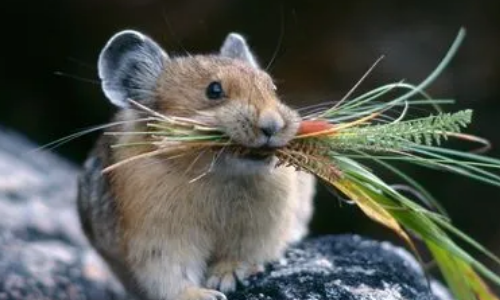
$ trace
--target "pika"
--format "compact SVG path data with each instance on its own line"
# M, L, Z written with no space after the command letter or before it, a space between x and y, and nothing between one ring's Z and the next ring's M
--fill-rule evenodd
M138 299L161 300L205 300L226 299L225 293L232 291L249 276L262 270L266 263L280 258L287 246L298 241L306 235L313 208L312 201L315 191L315 182L313 176L286 166L277 166L277 159L272 154L259 156L220 152L215 160L212 152L186 155L173 159L150 157L128 163L108 173L101 172L109 165L147 151L147 147L130 147L110 148L115 143L144 141L145 136L103 134L90 154L79 179L78 209L82 227L88 239L130 293ZM98 61L98 70L104 94L119 110L113 119L120 124L114 131L145 131L144 122L137 121L145 114L130 105L128 98L162 114L199 120L222 129L233 141L244 147L273 149L285 146L296 134L300 121L298 113L280 101L272 77L261 68L243 37L236 33L229 33L217 54L171 57L152 39L136 31L126 30L114 35L103 48ZM192 180L209 168L209 172L197 180Z

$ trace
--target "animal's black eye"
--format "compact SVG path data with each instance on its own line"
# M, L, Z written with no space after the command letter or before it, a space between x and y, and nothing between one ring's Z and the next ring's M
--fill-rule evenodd
M214 81L209 84L206 89L206 97L213 100L222 99L225 95L224 91L220 82L216 81Z

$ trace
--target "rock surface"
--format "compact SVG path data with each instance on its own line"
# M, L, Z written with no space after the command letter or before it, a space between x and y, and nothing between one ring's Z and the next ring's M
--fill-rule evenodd
M98 256L89 246L81 232L75 208L75 197L77 168L52 154L35 150L37 147L15 134L0 128L0 299L46 300L72 299L85 300L124 299L120 286L115 282Z
M426 281L417 262L407 251L385 242L378 242L353 235L344 235L340 236L328 236L305 241L289 250L281 261L268 267L265 274L256 277L251 280L249 287L236 292L229 298L233 300L257 300L286 299L316 300L331 299L354 300L379 300L416 299L421 300L442 299L451 299L445 289L435 282L431 284L434 293L430 292Z
M80 230L74 204L77 168L49 153L32 151L37 147L13 133L0 129L0 299L51 299L106 300L127 298L120 286L113 278L95 252L89 247ZM402 299L450 299L446 291L436 283L431 284L434 294L430 292L418 264L406 251L386 243L381 243L350 235L324 237L306 241L289 250L284 259L267 267L266 272L251 279L248 285L227 296L231 300L299 299L304 300L337 299L389 300Z

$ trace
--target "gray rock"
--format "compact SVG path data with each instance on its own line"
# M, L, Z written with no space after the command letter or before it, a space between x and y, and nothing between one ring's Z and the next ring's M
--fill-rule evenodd
M87 243L80 229L75 208L75 196L77 167L47 152L36 151L36 146L15 134L0 128L0 299L48 300L71 299L85 300L124 299L124 292L110 274L103 262Z
M406 250L393 246L386 242L382 243L353 235L342 235L340 236L329 236L307 240L289 250L283 260L269 266L264 274L251 279L250 285L230 295L230 300L260 300L283 299L320 300L328 299L357 300L386 300L409 299L427 300L438 299L444 300L451 299L446 290L441 288L437 282L430 284L442 293L438 296L430 291L427 281L423 275L418 263Z
M81 233L75 208L76 175L78 168L50 153L35 151L36 146L15 134L0 128L0 299L73 299L106 300L127 298L121 287L112 276L97 254L92 250ZM430 283L434 294L430 292L426 280L414 258L403 249L351 235L323 237L305 241L289 250L284 259L268 266L266 272L250 279L249 284L228 295L230 300L298 299L303 300L338 299L388 300L399 299L451 299L445 289L435 282Z

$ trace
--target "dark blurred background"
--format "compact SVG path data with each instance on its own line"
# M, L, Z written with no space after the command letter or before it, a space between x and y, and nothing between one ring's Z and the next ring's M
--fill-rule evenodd
M467 28L467 38L453 62L429 90L437 98L455 98L459 104L447 109L456 110L467 107L475 109L475 118L469 132L489 138L495 146L489 155L500 157L500 39L500 2L496 0L420 1L265 1L212 0L198 1L121 0L51 0L43 1L12 0L1 2L2 41L0 48L0 125L20 131L41 145L87 127L107 122L114 110L102 94L97 79L96 62L99 51L110 36L120 30L128 28L139 30L151 36L173 54L208 52L217 50L228 31L237 31L245 34L264 67L276 56L270 67L285 100L297 107L341 98L382 53L386 57L359 89L359 93L387 82L405 79L411 82L421 81L439 62L461 26ZM444 204L458 226L500 255L500 190L456 176L415 168L405 169L424 183ZM313 234L354 232L378 238L394 239L393 235L364 217L355 207L338 201L321 188L312 229ZM81 163L97 135L91 134L54 149L74 162ZM396 179L381 172L390 182L399 183Z

